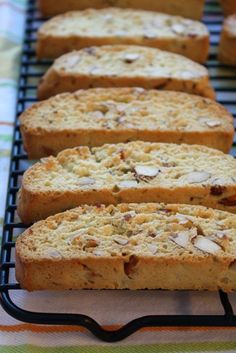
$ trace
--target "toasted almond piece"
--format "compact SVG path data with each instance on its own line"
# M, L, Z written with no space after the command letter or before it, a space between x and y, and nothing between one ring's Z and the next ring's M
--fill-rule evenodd
M134 186L134 188L138 186L138 185L137 181L133 180L123 180L125 181L121 181L118 185L119 187L126 188L131 188L129 187L133 188Z
M93 255L100 256L106 256L106 255L105 251L97 249L96 248L93 252Z
M104 118L104 114L100 111L98 110L96 111L92 111L90 114L91 117L97 119Z
M128 244L129 240L125 238L119 236L115 236L114 238L113 236L113 240L120 245L124 245Z
M140 58L140 54L136 53L128 53L126 54L125 54L123 58L126 63L131 63L135 61Z
M45 250L45 254L47 258L48 257L56 259L56 258L60 259L62 257L59 251L56 250L52 248L49 248Z
M219 238L220 239L227 238L227 231L223 230L225 231L217 231L215 234L215 236Z
M147 244L147 247L148 249L153 255L157 253L158 249L158 247L156 245L152 244Z
M211 175L207 172L201 171L197 171L195 172L189 173L187 178L189 183L201 183L209 179Z
M187 218L185 218L187 217L181 214L178 214L178 212L175 216L178 220L179 221L178 223L182 225L189 223L191 221Z
M204 252L211 253L209 254L214 254L223 248L220 247L220 246L208 238L205 237L201 235L198 235L193 241L193 245L200 250Z
M188 244L190 239L189 235L190 235L189 231L180 231L180 232L172 234L169 238L170 238L170 240L174 242L178 245L184 248L186 248Z
M67 57L66 61L66 65L70 67L73 67L74 66L79 62L80 58L79 59L77 55L75 56L71 56Z
M182 71L180 74L182 78L187 79L193 78L193 73L189 71Z
M140 165L139 165L134 168L134 169L137 174L137 175L149 177L154 177L158 175L159 171L159 169L155 167Z
M92 178L88 177L81 177L80 179L79 177L78 183L80 186L93 185L96 183L96 180Z
M173 24L171 27L171 30L177 34L183 34L185 30L185 27L181 24L175 23L177 24Z
M210 120L212 121L207 121L206 124L210 127L217 127L221 125L221 122L214 120L216 121Z

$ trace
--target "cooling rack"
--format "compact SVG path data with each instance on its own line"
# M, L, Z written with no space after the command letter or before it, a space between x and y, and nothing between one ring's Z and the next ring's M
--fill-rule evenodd
M28 165L27 156L23 149L22 140L17 117L36 100L36 89L38 81L50 63L46 60L38 62L35 56L35 45L37 28L43 21L37 10L36 1L29 0L27 9L25 31L25 36L21 60L17 108L12 149L5 217L2 239L0 283L0 300L3 307L10 315L19 320L36 324L59 325L79 325L85 327L97 337L108 342L113 342L121 340L143 327L156 326L236 326L236 320L229 297L226 293L219 291L219 305L223 310L223 315L153 315L143 316L130 321L122 326L117 330L107 330L91 317L82 314L33 312L20 307L15 303L10 294L14 291L22 290L12 274L15 268L14 255L15 237L27 227L18 220L16 213L16 196L24 171ZM211 49L207 66L209 70L212 84L217 93L217 100L227 108L236 117L236 69L227 67L217 62L217 49L223 17L217 2L208 0L206 6L203 20L211 34ZM236 158L236 146L235 141L231 152ZM157 296L160 291L156 291Z

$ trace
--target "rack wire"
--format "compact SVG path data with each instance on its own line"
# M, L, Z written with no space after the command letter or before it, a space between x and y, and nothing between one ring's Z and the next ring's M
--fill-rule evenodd
M3 307L10 315L21 321L39 324L56 325L79 325L85 327L100 339L109 342L113 342L121 340L143 327L158 326L236 326L236 319L228 295L219 290L219 305L223 308L224 314L220 315L149 315L132 320L117 330L111 331L105 329L91 317L80 314L34 312L22 309L13 301L10 295L12 291L21 290L19 283L11 279L11 271L15 269L14 255L15 237L27 227L19 221L16 212L16 197L23 173L28 165L27 156L23 148L22 139L19 128L18 116L36 100L36 88L39 79L51 62L47 60L38 62L35 56L35 45L37 28L43 21L39 14L34 0L29 0L26 17L25 34L21 62L17 108L13 140L6 208L2 239L0 285L0 300ZM217 62L217 49L223 17L217 2L213 0L208 0L203 19L211 34L211 49L209 59L206 66L209 70L212 84L217 93L217 100L222 104L236 117L236 69L227 67ZM236 158L236 147L235 140L231 152Z

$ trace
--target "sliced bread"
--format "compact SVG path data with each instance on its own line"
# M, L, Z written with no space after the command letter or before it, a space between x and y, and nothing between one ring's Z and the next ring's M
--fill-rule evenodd
M210 98L214 98L215 94L213 89L210 84L207 69L199 64L192 61L180 55L148 47L128 45L116 45L110 46L91 47L71 52L62 56L55 61L40 81L38 89L38 99L44 99L62 92L72 92L82 88L84 89L96 87L141 87L149 89L153 88L158 89L182 91L199 95Z
M57 289L79 289L83 288L100 289L160 289L167 289L220 290L229 291L236 290L236 216L232 214L199 206L154 204L121 204L117 206L84 206L50 217L46 220L38 222L28 229L16 240L16 277L22 287L28 290Z
M184 18L153 12L139 10L114 8L108 8L100 10L90 9L84 11L70 12L60 15L51 19L42 25L38 32L37 51L38 58L56 58L70 51L92 46L108 45L113 44L134 44L157 48L180 54L200 63L204 63L207 59L209 48L209 33L206 26L202 23Z
M62 211L84 204L115 204L123 202L154 202L181 203L203 205L236 213L236 160L231 156L205 146L191 145L182 145L136 141L125 144L109 144L98 147L89 148L85 146L62 151L57 157L48 157L35 164L24 173L21 187L18 197L18 212L23 222L30 223Z
M30 158L34 159L56 154L64 149L81 145L98 146L108 143L115 143L139 140L155 142L165 142L199 144L218 149L228 153L232 144L234 132L233 117L225 108L214 101L209 99L180 92L168 91L146 90L139 88L97 88L86 90L82 90L75 93L64 93L39 103L35 103L20 116L21 132L23 137L24 147Z

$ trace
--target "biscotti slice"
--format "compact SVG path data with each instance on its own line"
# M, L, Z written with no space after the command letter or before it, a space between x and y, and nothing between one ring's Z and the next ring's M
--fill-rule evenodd
M173 15L177 15L198 20L202 19L202 15L204 6L204 0L146 0L88 0L68 0L64 1L50 0L38 0L41 13L45 16L54 16L58 14L68 12L66 11L83 10L89 8L94 8L99 9L107 7L112 6L123 8L132 8L139 9L162 12Z
M149 89L159 89L183 91L211 98L215 97L214 89L210 86L208 73L207 69L199 64L194 62L189 59L177 54L171 53L154 48L139 46L115 45L111 46L90 47L69 53L62 56L56 60L43 77L39 84L38 91L38 99L44 99L62 92L73 92L79 89L86 89L96 87L120 87L137 86Z
M154 202L181 203L203 205L228 211L236 212L236 160L231 156L205 146L193 145L182 145L136 141L125 144L109 144L98 147L89 148L85 146L62 151L57 157L48 157L35 164L24 173L18 200L18 213L24 223L30 223L56 213L84 204L117 204L123 202Z
M219 48L219 61L226 64L231 65L236 65L236 13L235 15L229 16L224 22L221 34Z
M221 5L223 9L224 15L228 16L229 15L236 13L236 1L234 0L220 0Z
M199 22L175 16L167 15L159 13L137 10L113 8L99 10L91 9L79 12L71 12L57 16L42 25L38 32L37 51L38 58L56 58L70 51L87 47L114 44L134 44L157 48L180 54L200 63L204 63L207 59L209 48L209 34L206 26Z
M106 143L115 143L139 140L155 142L165 142L199 144L218 149L229 153L233 139L234 131L232 115L222 106L215 101L181 92L167 91L145 90L141 88L97 88L86 90L82 90L75 93L66 93L58 95L47 100L33 105L20 116L21 130L25 149L31 159L34 159L56 154L64 149L81 145L100 146Z
M98 289L170 289L217 290L221 289L227 292L236 289L236 215L199 206L180 205L150 204L126 204L103 206L83 206L48 218L35 224L21 235L16 241L16 277L22 287L28 290L57 289L81 289L85 288Z

